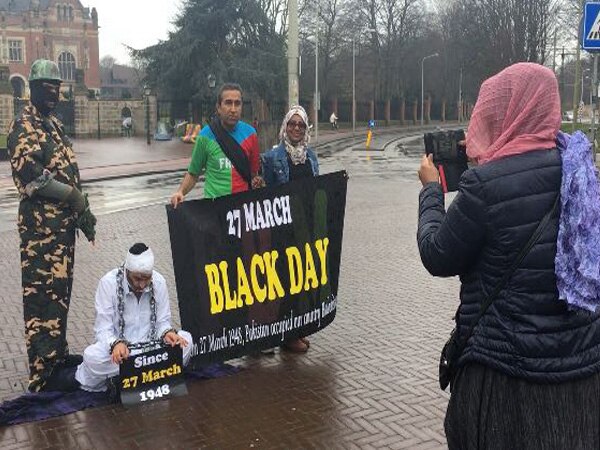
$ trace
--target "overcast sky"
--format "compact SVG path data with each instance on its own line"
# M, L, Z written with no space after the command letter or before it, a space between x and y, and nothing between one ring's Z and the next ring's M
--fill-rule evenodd
M82 4L87 7L96 7L98 12L100 29L99 34L100 57L111 55L121 64L129 63L129 56L122 43L138 49L147 47L167 38L168 32L173 29L170 23L174 20L177 14L180 0L83 0Z

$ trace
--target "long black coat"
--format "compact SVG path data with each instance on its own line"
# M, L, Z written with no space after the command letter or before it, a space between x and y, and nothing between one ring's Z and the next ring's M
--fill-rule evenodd
M445 213L444 208L444 195L438 183L428 183L420 192L419 209L418 244L423 264L432 275L445 277L459 275L461 281L460 304L456 318L460 333L467 334L486 296L494 289L547 212L551 210L560 189L561 177L561 159L558 150L541 150L501 159L471 169L463 174L458 194ZM564 302L558 299L554 269L558 223L558 212L549 222L542 235L477 325L460 360L461 365L471 360L510 375L538 382L555 382L584 377L600 370L600 315L569 310Z

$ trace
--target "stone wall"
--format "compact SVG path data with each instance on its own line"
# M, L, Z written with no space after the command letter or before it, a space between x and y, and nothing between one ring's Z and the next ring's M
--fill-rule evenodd
M13 96L11 95L2 94L0 97L0 134L4 134L8 133L8 129L10 124L14 117L14 105Z
M122 134L122 123L123 119L122 112L124 108L129 108L132 114L133 130L133 136L146 136L146 100L101 100L89 99L84 96L75 96L75 123L76 137L80 138L97 137L98 131L98 117L100 122L100 132L101 136L118 136ZM149 106L150 130L152 136L156 130L157 114L157 105L155 97L150 97L148 102Z
M75 96L75 134L77 138L97 137L98 131L98 107L99 105L100 129L101 136L118 136L122 134L122 112L124 108L129 108L132 114L133 130L133 136L146 136L146 100L99 100L89 99L85 96ZM0 94L0 134L7 134L9 125L14 118L14 101L12 95ZM148 102L149 106L150 131L153 136L157 123L157 105L155 97L150 97Z

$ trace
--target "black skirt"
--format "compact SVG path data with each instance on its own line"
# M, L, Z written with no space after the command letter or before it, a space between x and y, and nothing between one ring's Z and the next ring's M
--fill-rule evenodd
M445 430L449 449L491 449L506 450L510 449L577 450L600 449L600 373L584 379L556 384L539 384L508 376L479 364L468 364L460 370L453 386L445 420Z

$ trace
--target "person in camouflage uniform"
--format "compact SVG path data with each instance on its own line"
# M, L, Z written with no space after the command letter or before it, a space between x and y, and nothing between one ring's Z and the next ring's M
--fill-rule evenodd
M95 218L90 211L86 196L82 195L79 171L72 145L58 119L51 114L58 104L61 79L57 65L49 60L37 60L32 65L29 78L31 95L31 102L9 127L8 148L13 178L20 197L18 220L20 244L25 330L29 364L29 391L55 390L56 379L64 368L78 364L81 360L80 356L70 355L66 338L67 318L72 287L76 228L80 228L92 243L95 238Z

